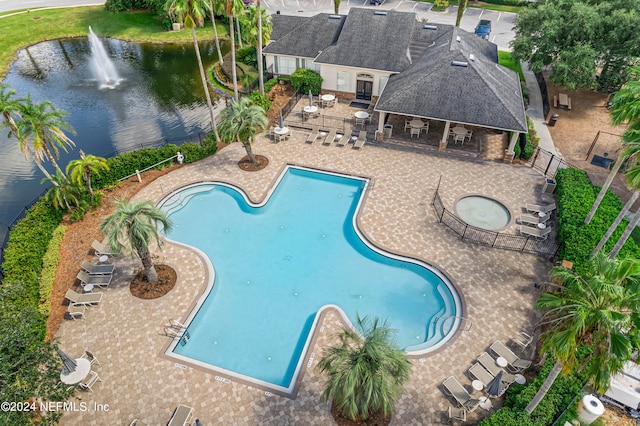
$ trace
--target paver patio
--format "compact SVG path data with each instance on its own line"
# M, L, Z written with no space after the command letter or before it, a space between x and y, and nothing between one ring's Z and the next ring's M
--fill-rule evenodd
M239 144L228 146L212 157L181 168L158 179L140 191L136 198L158 201L176 188L202 180L224 181L241 187L253 201L261 201L286 162L369 177L373 179L360 218L361 229L372 242L389 251L411 255L439 267L454 281L466 305L464 317L470 320L470 330L462 332L437 353L412 360L413 369L404 393L396 405L392 425L423 425L440 423L443 413L452 402L444 396L438 385L451 374L470 390L470 380L464 375L477 356L496 340L507 342L521 330L531 330L534 319L533 304L537 295L533 283L546 280L551 261L529 254L495 249L462 241L436 220L430 203L441 175L440 191L446 207L451 210L456 199L470 193L487 195L503 201L515 215L526 202L543 201L540 191L544 178L527 167L458 159L369 145L360 150L305 142L307 134L295 131L289 140L277 144L261 136L254 146L254 151L269 158L271 164L261 172L242 172L236 165L245 152ZM321 325L324 329L311 349L315 356L310 368L305 368L296 399L268 394L262 389L233 381L223 381L214 374L190 367L185 368L159 355L168 338L162 332L170 318L186 318L188 306L203 292L205 281L203 262L191 251L179 245L167 244L156 260L173 266L179 275L177 285L170 293L158 300L140 300L131 296L127 286L134 272L132 259L119 258L113 284L107 289L101 305L87 309L87 320L65 321L58 332L59 345L68 353L77 357L87 348L99 358L101 365L95 369L103 381L94 386L93 393L77 392L77 397L90 404L109 404L108 412L78 411L65 413L61 424L127 425L135 418L154 425L165 424L178 404L190 405L203 424L266 425L333 425L327 404L320 401L324 380L316 368L324 347L331 342L339 326L338 316L329 313ZM212 211L202 213L202 223L225 220L225 212ZM472 417L489 415L487 411L477 410ZM505 232L515 232L513 221Z

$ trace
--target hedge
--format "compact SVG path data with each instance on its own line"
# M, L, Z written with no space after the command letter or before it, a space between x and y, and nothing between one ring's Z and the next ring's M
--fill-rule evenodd
M39 287L40 299L38 309L43 316L49 316L51 309L51 301L50 299L55 279L55 275L59 259L59 247L66 230L65 225L59 225L54 231L51 239L48 245L47 250L43 258L43 267L40 276L40 289Z
M590 225L585 225L584 221L595 200L600 187L594 187L589 180L586 172L573 168L559 169L556 175L558 204L558 241L561 245L560 254L562 258L573 262L575 270L579 273L588 260L590 254L617 216L623 207L623 204L618 196L608 190ZM640 249L633 240L629 238L618 256L625 257L640 258ZM605 246L604 251L611 250L623 232L628 220L623 220Z

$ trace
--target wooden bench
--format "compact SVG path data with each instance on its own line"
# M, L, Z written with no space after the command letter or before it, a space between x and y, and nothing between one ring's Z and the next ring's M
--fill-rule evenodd
M558 108L558 99L557 95L554 95L553 98L553 104L555 108Z

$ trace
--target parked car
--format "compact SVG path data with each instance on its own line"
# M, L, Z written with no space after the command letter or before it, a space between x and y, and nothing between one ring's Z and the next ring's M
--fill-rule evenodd
M480 20L475 29L475 35L479 36L485 39L489 39L489 37L491 30L491 22L490 20L486 20L482 19L484 20Z
M383 0L370 0L370 4L377 5L375 6L381 5L382 1Z

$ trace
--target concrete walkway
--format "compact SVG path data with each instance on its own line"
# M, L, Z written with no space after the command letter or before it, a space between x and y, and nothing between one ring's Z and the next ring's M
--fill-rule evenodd
M561 157L561 155L555 147L547 126L544 116L542 98L535 74L528 69L528 63L524 62L521 65L527 86L529 90L529 105L527 111L526 111L533 123L539 139L539 147L553 154Z

